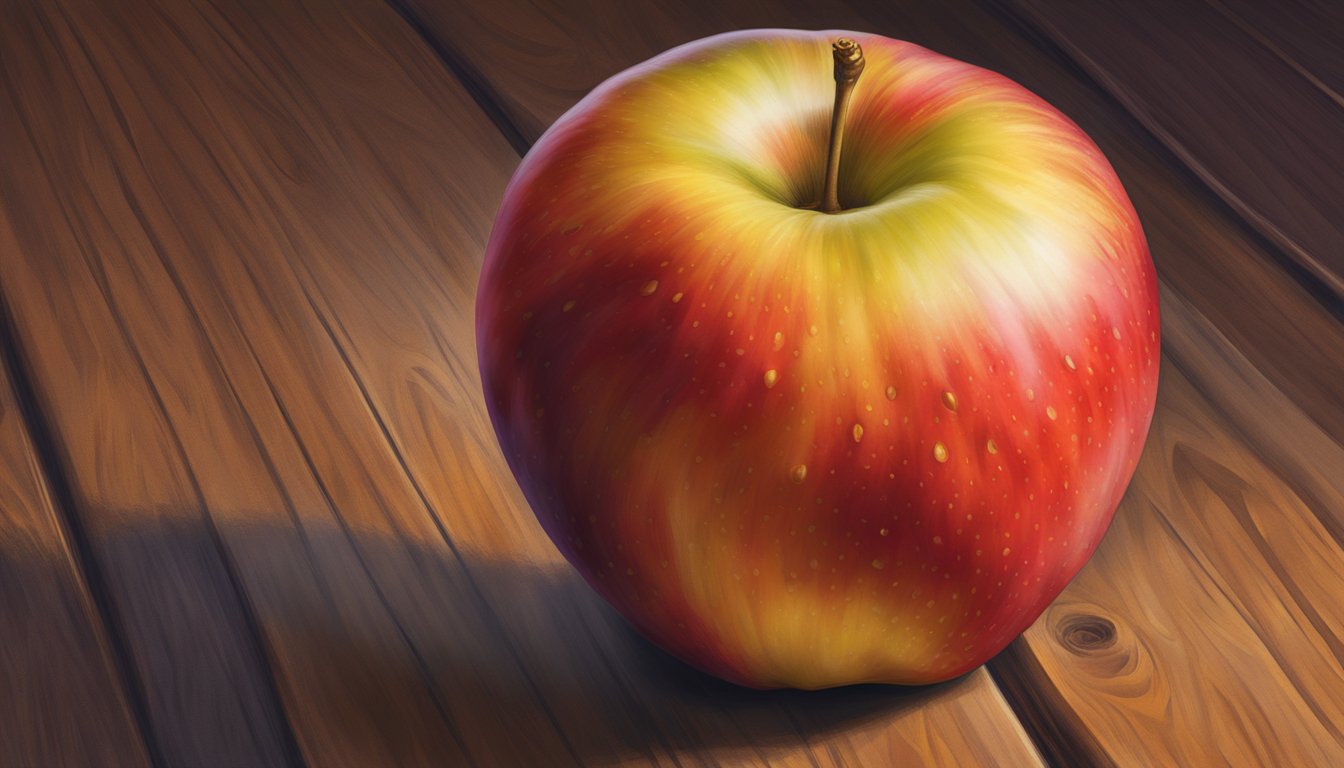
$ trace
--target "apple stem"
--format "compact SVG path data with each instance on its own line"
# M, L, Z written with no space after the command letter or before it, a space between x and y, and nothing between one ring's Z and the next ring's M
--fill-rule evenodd
M820 210L825 213L835 213L841 210L838 194L838 178L841 146L849 98L865 64L862 48L854 41L847 38L840 38L833 43L834 73L836 87L822 200Z

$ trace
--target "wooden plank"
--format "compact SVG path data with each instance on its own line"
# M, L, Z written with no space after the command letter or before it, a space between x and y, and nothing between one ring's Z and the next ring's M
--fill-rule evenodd
M16 766L65 765L149 765L149 758L133 706L117 669L116 652L82 574L82 568L28 430L9 370L18 362L7 327L0 327L0 724L0 764ZM0 250L13 244L7 222L0 211ZM0 303L0 325L7 321Z
M1257 369L1335 439L1344 439L1344 409L1339 409L1338 381L1344 380L1344 326L1280 266L1281 255L1242 228L1209 191L1169 164L1170 154L1150 141L1124 109L972 0L919 4L852 2L825 5L729 0L674 7L653 1L586 0L566 14L544 13L527 0L473 3L462 0L397 0L464 74L521 136L530 142L576 100L607 77L663 49L710 34L748 27L853 28L909 40L1009 76L1058 106L1092 136L1115 166L1144 222L1160 275L1235 344Z
M147 360L127 348L126 314L134 314L172 339L183 327L168 328L153 301L122 308L109 303L107 292L115 281L139 279L135 271L99 259L105 253L131 251L152 256L152 244L123 235L137 222L132 202L112 200L121 182L108 158L101 134L62 134L61 127L83 116L110 126L118 124L115 111L93 112L105 84L88 65L88 45L98 46L97 36L81 37L54 6L8 13L1 50L6 146L5 172L0 175L0 206L7 211L16 247L0 249L0 276L18 327L16 335L34 374L41 407L49 416L72 489L74 508L109 596L110 608L124 633L133 671L145 691L149 726L162 759L173 764L284 764L292 752L259 641L251 627L249 607L236 590L234 568L219 547L216 530L204 513L195 480L180 458L180 434L159 415L165 391L146 386Z
M1121 111L992 17L964 4L817 11L793 6L768 10L751 3L712 3L672 12L654 3L591 3L567 16L541 14L520 0L473 7L431 0L412 0L408 13L482 85L481 93L529 139L600 79L669 46L710 33L745 26L848 26L905 37L1007 72L1047 96L1084 124L1114 160L1143 217L1163 279L1167 358L1157 421L1144 462L1100 554L1035 627L992 667L1054 763L1201 764L1249 759L1269 764L1329 764L1341 758L1341 623L1335 598L1344 588L1337 480L1343 462L1336 419L1323 431L1314 418L1336 410L1339 373L1328 349L1301 337L1308 327L1340 343L1338 324L1211 200L1170 167ZM1310 380L1289 398L1277 389L1285 369ZM1291 450L1288 424L1297 429L1309 450ZM639 38L592 23L610 17L618 30L642 29ZM1255 328L1256 323L1283 329L1277 338Z
M1206 0L1209 4L1338 103L1344 105L1344 23L1344 7L1328 0L1291 0L1270 4L1249 0Z
M253 135L267 156L252 161L256 168L288 179L304 171L289 162L283 142L309 140L290 126L296 112L281 90L295 80L274 82L256 73L288 68L287 49L297 58L325 45L347 44L327 57L361 54L367 47L355 25L315 30L295 5L275 11L274 30L293 30L287 39L271 40L252 23L252 38L240 38L232 25L249 16L235 5L230 18L208 7L82 7L41 19L66 37L48 44L75 59L69 66L44 68L52 77L14 111L43 126L6 178L5 202L31 223L5 265L5 281L61 437L69 445L76 484L95 545L111 549L117 539L149 542L148 560L198 556L179 538L157 537L156 529L207 508L237 566L274 656L289 718L295 721L305 758L322 765L462 763L467 760L431 686L422 677L423 658L476 626L464 621L454 630L453 598L426 599L416 585L439 566L407 536L365 532L366 549L357 548L289 426L230 311L213 320L234 343L227 349L244 373L237 382L227 376L198 311L185 300L179 270L192 270L197 246L228 252L266 200L239 207L251 167L223 177L212 152L232 160L226 142L206 136L250 135L248 129L209 123L203 135L177 109L197 103L201 120L212 121L208 108L252 97L263 114ZM175 708L158 716L171 762L238 764L276 763L276 750L240 743L229 754L212 745L216 735L243 741L249 731L217 714L178 727ZM145 651L181 683L152 679L146 685L166 697L236 700L265 670L217 676L177 645ZM191 151L188 178L210 180L174 209L145 165ZM183 622L188 643L232 655L229 635L242 625L237 616L222 616L216 625ZM387 602L409 599L439 632L412 647ZM384 92L393 104L419 92L384 55L369 94ZM451 684L464 710L488 688L492 671L465 664ZM378 517L386 503L374 490L348 502L356 524ZM148 628L179 622L177 605L152 605L162 616L131 616L127 621ZM255 699L240 706L244 717L278 722L269 703ZM344 470L364 492L375 485L369 470L350 460ZM309 362L307 348L326 339L309 333L289 345L299 362ZM349 452L342 431L321 436L320 448ZM272 255L286 242L281 238L242 244ZM181 588L202 602L214 596L196 581ZM339 357L320 347L315 373ZM247 284L248 275L232 261L231 279ZM383 563L391 576L379 582L368 576ZM232 219L220 217L220 202L233 202ZM338 378L348 411L352 386ZM71 144L94 148L83 155L63 151ZM184 234L179 216L199 227ZM115 562L134 577L141 568ZM81 88L80 73L96 84Z
M1213 4L1201 2L1176 3L1148 0L1118 6L1101 0L1062 3L1045 0L1004 0L1064 51L1122 104L1215 192L1328 290L1337 306L1344 301L1344 227L1336 202L1344 196L1344 178L1337 172L1344 103L1322 89ZM1276 8L1275 16L1291 15L1288 9Z
M184 497L206 510L253 608L301 754L315 764L573 764L593 762L836 764L848 755L929 755L949 764L993 758L1019 766L1038 762L1031 746L983 671L938 689L811 698L741 691L711 681L651 651L564 565L528 511L495 446L476 380L470 317L478 264L491 215L518 156L402 20L380 3L226 2L208 6L145 2L40 15L75 62L45 70L48 99L17 99L16 111L51 134L32 134L0 199L31 221L5 268L5 284L58 430L70 449L80 495L119 511L119 526L145 527L145 509L174 511ZM117 410L85 407L86 402L117 402ZM76 306L73 318L49 307Z
M1344 449L1311 425L1276 391L1265 389L1230 344L1170 291L1164 291L1164 328L1169 355L1163 370L1159 409L1140 469L1108 535L1090 564L994 669L1013 698L1029 696L1052 702L1048 728L1075 751L1051 755L1066 763L1332 765L1344 760L1344 612L1335 596L1344 591L1343 494L1337 471L1344 466ZM1215 410L1203 393L1211 388L1240 415L1230 420ZM1285 445L1284 438L1312 449L1309 455Z

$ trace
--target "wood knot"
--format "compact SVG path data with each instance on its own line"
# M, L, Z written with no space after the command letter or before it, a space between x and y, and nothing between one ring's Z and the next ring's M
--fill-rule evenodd
M1073 614L1064 618L1057 626L1058 641L1072 653L1082 656L1096 654L1111 648L1117 641L1117 631L1114 623L1108 619L1099 616L1086 614Z

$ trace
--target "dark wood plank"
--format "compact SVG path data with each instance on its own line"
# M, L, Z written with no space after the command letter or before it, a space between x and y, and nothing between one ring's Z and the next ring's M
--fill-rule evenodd
M1337 305L1344 304L1344 226L1337 201L1344 197L1344 178L1338 171L1344 114L1344 103L1315 84L1211 3L1144 0L1120 6L1102 1L1002 0L1053 41L1121 103L1233 209L1326 287ZM1288 8L1277 8L1276 16L1291 16Z
M1203 764L1250 759L1270 764L1329 764L1344 755L1339 731L1344 677L1336 596L1344 589L1337 509L1344 507L1331 480L1341 466L1340 432L1319 427L1313 417L1325 417L1336 430L1339 372L1329 350L1342 339L1337 324L1216 201L1198 191L1116 106L991 16L963 3L819 11L794 4L704 3L691 10L653 3L589 3L561 17L522 0L474 6L436 0L410 0L408 11L469 76L481 78L481 93L529 139L599 80L668 46L707 34L743 26L850 26L904 37L1003 70L1034 87L1081 121L1114 160L1144 219L1163 278L1167 352L1159 413L1144 463L1099 555L1040 622L992 668L1024 711L1048 754L1059 763ZM1309 450L1284 450L1290 437L1263 413L1301 430ZM1287 398L1277 387L1285 371L1299 371L1307 382ZM1303 329L1332 340L1323 347Z
M1170 163L1172 155L1154 143L1124 109L998 18L983 11L973 0L915 4L854 2L821 6L801 0L700 2L693 6L655 1L589 0L560 15L536 0L502 0L481 4L458 0L396 0L437 42L467 79L475 79L506 120L529 142L582 95L605 78L668 47L722 31L746 27L857 28L912 41L1010 76L1056 105L1088 132L1111 160L1141 215L1160 275L1229 338L1256 367L1336 440L1344 439L1344 409L1340 408L1337 382L1344 380L1344 326L1280 266L1280 255L1242 227L1205 188Z
M1035 764L1035 752L984 672L928 691L871 690L810 697L745 692L711 681L652 651L595 597L546 541L498 455L476 381L470 315L479 259L492 214L518 156L399 16L377 2L145 4L122 7L79 4L46 23L67 25L81 59L37 80L52 98L18 100L16 111L52 134L31 136L0 200L29 220L3 279L83 498L106 500L86 513L134 533L146 525L144 508L175 519L190 499L207 512L254 611L301 754L315 764L421 764L558 765L594 762L835 764L864 754L963 763ZM51 311L64 303L78 308L75 316Z
M136 766L150 763L134 710L117 669L115 653L94 600L86 586L76 549L71 543L26 424L8 367L17 362L7 329L0 329L0 724L0 764L11 766L102 765ZM0 250L13 246L8 222L0 211ZM0 324L7 321L0 305Z
M1255 0L1205 0L1207 2L1338 103L1344 106L1344 7L1330 0L1288 0L1276 3L1266 3Z

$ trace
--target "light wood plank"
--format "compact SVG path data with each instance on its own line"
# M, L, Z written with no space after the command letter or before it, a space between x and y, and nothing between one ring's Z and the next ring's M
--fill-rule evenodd
M1012 651L1014 686L1029 686L1034 695L1057 701L1056 729L1071 733L1073 746L1084 745L1085 761L1170 764L1335 764L1344 758L1344 613L1333 596L1344 590L1344 551L1336 535L1344 506L1337 479L1326 480L1318 473L1344 468L1344 450L1307 425L1279 392L1241 385L1239 354L1169 291L1163 294L1169 356L1162 372L1160 406L1141 467L1107 537L1088 566ZM1201 393L1212 377L1221 399L1245 413L1238 430ZM1292 425L1306 430L1293 437L1319 451L1304 457L1276 442Z
M2 199L33 221L4 280L25 336L38 351L33 364L71 453L81 494L121 511L115 524L132 533L194 498L209 515L255 614L299 748L313 764L512 764L773 762L831 764L850 754L928 754L949 764L990 755L1006 764L1033 764L1035 753L984 673L927 691L808 698L733 690L670 662L633 635L558 557L528 511L495 446L476 380L471 314L478 263L493 211L518 156L398 15L374 2L146 4L123 7L78 4L48 23L67 27L81 66L42 82L59 98L20 105L54 135L32 138L20 179L40 192L23 202L14 187ZM76 319L49 311L52 303L79 307ZM116 398L117 410L84 407ZM86 153L61 154L62 146L90 147ZM98 86L79 88L82 71Z

